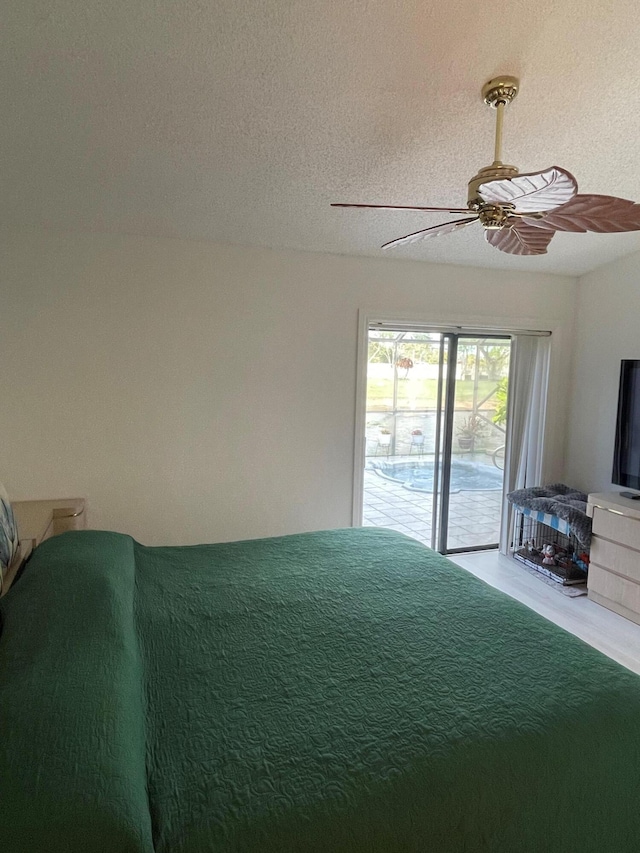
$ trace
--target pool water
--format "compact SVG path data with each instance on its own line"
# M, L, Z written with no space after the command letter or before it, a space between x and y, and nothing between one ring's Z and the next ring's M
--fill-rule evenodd
M416 491L433 492L433 480L434 464L433 460L411 461L376 460L371 462L371 466L379 476L402 484L405 488ZM451 492L497 490L502 488L503 482L503 472L494 466L471 461L452 460L451 467Z

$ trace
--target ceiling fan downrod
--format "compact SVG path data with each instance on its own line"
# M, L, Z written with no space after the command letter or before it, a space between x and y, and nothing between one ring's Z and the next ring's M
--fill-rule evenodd
M494 159L494 164L502 164L501 156L502 142L503 119L505 103L503 101L499 101L496 105L496 127L495 136Z
M482 200L478 194L478 188L488 181L515 177L518 173L518 169L513 166L502 164L502 140L504 109L516 97L519 87L519 80L512 76L501 76L488 81L482 88L482 96L485 103L489 106L496 109L496 122L494 160L491 165L480 170L476 176L468 183L468 204L471 210L478 210L482 204ZM497 222L495 227L500 227Z
M490 80L484 85L482 91L483 100L487 105L496 109L496 126L494 160L494 165L502 165L501 156L504 108L516 97L519 87L519 80L512 76L504 76Z

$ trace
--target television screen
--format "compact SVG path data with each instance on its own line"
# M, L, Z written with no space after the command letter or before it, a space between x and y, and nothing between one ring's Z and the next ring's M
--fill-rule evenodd
M622 360L621 365L618 406L612 479L614 484L636 489L640 489L640 360Z

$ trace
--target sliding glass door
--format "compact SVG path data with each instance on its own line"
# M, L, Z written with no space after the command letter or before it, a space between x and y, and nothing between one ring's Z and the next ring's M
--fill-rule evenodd
M451 335L451 368L447 375L446 426L439 549L446 552L494 547L498 545L500 529L506 426L506 403L511 341L507 338Z
M444 553L498 546L506 422L506 398L511 340L504 337L486 335L482 337L421 329L369 329L368 349L363 524L395 528Z

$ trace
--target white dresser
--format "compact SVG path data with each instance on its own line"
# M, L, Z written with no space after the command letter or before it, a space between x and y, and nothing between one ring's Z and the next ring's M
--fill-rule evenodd
M588 514L593 518L593 532L588 580L588 592L589 598L631 620L640 623L640 502L621 497L619 493L595 493L588 496Z

